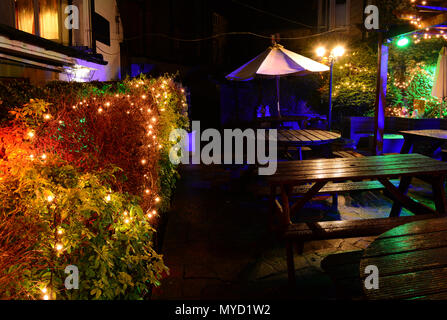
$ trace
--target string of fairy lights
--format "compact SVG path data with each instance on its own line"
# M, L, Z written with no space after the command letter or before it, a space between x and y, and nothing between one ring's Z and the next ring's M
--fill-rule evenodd
M154 154L154 149L160 151L163 147L157 134L160 113L165 112L170 99L170 95L168 89L173 86L177 86L172 79L167 80L165 79L159 84L151 84L146 80L142 80L134 81L133 88L145 91L142 95L118 94L114 95L115 99L124 99L127 101L128 109L123 111L128 115L134 112L138 112L137 116L145 124L144 128L145 132L142 133L142 156L138 164L144 168L146 167L148 172L143 175L145 182L141 187L142 203L147 204L146 216L150 221L159 215L157 208L163 199L153 189L154 184L148 166L152 165L151 158ZM81 111L84 108L97 107L97 114L101 116L106 114L113 106L112 99L104 99L94 97L80 101L72 106L73 110ZM61 238L65 232L61 226L54 226L56 233L56 238L53 246L57 255L61 254L65 250ZM121 214L122 222L126 225L130 224L135 220L127 209ZM51 290L46 286L41 289L42 295L42 299L49 300L53 297ZM40 161L45 162L48 158L47 154L43 153L39 157L34 154L29 155L30 161ZM54 205L57 200L57 195L53 194L48 194L45 199L49 206ZM188 106L184 89L180 87L181 97L181 103L184 109ZM27 132L27 137L30 141L36 138L36 132L32 130ZM48 113L43 115L43 121L51 121L54 117ZM112 191L103 198L106 203L112 201ZM149 103L149 94L154 102L155 107ZM59 120L59 124L64 123Z

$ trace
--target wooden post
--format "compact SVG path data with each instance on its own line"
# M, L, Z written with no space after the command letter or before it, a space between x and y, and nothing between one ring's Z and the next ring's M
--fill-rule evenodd
M373 146L374 150L372 150L373 154L377 155L381 155L383 152L384 130L385 122L385 113L386 99L387 85L388 63L388 46L384 44L384 37L383 32L379 32L378 57L377 85L376 90L375 115L374 138L374 142Z

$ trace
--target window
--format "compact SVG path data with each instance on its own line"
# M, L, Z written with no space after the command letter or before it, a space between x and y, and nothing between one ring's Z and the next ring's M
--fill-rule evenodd
M347 9L346 0L336 0L335 13L335 23L336 27L340 27L348 25L347 24Z
M15 0L16 20L16 28L25 32L36 34L35 22L34 20L35 16L34 9L34 4L33 0Z
M67 4L67 0L15 0L16 26L17 29L51 40L57 41L62 43L67 41L68 37L68 30L62 29L64 19L63 12Z
M111 42L110 31L110 22L106 19L97 13L95 12L93 15L93 28L96 40L108 46L110 46Z
M38 0L39 10L39 18L40 36L47 39L53 40L57 40L60 38L59 29L59 11L58 0Z

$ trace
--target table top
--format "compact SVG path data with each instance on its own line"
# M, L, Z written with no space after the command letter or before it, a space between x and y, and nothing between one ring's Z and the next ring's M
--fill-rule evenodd
M284 143L289 144L310 146L311 145L318 145L330 143L341 138L341 135L338 133L322 130L278 130L277 138L279 143Z
M256 122L286 122L293 121L312 120L310 119L319 120L327 120L323 117L315 115L297 115L295 116L291 116L271 117L260 117L255 119Z
M373 300L396 299L447 299L447 218L435 218L410 223L394 228L378 237L364 252L360 264L360 276L366 297ZM377 266L379 273L379 289L368 290L363 285L365 277L364 271L366 267L372 265Z
M276 173L268 178L271 185L297 185L302 183L315 182L335 182L354 179L366 179L397 178L403 176L428 175L447 175L447 163L442 162L419 154L395 154L397 155L375 156L355 158L343 158L310 160L279 162Z
M447 130L439 130L435 129L437 130L417 130L401 131L402 134L407 135L415 136L425 138L437 139L442 140L447 140Z

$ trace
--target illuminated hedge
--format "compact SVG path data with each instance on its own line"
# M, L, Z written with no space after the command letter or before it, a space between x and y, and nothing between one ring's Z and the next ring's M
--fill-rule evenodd
M42 94L24 106L13 111L14 121L0 130L0 237L0 246L11 254L0 258L0 297L9 298L87 299L142 298L148 292L150 285L159 285L159 279L167 270L160 256L152 249L153 227L159 214L167 208L177 177L176 167L169 162L169 132L175 128L187 128L185 91L170 77L166 76L156 79L138 79L106 84L53 83L41 90ZM80 271L80 290L68 291L64 287L64 270L67 265L77 265ZM15 252L26 253L20 261L11 257Z

